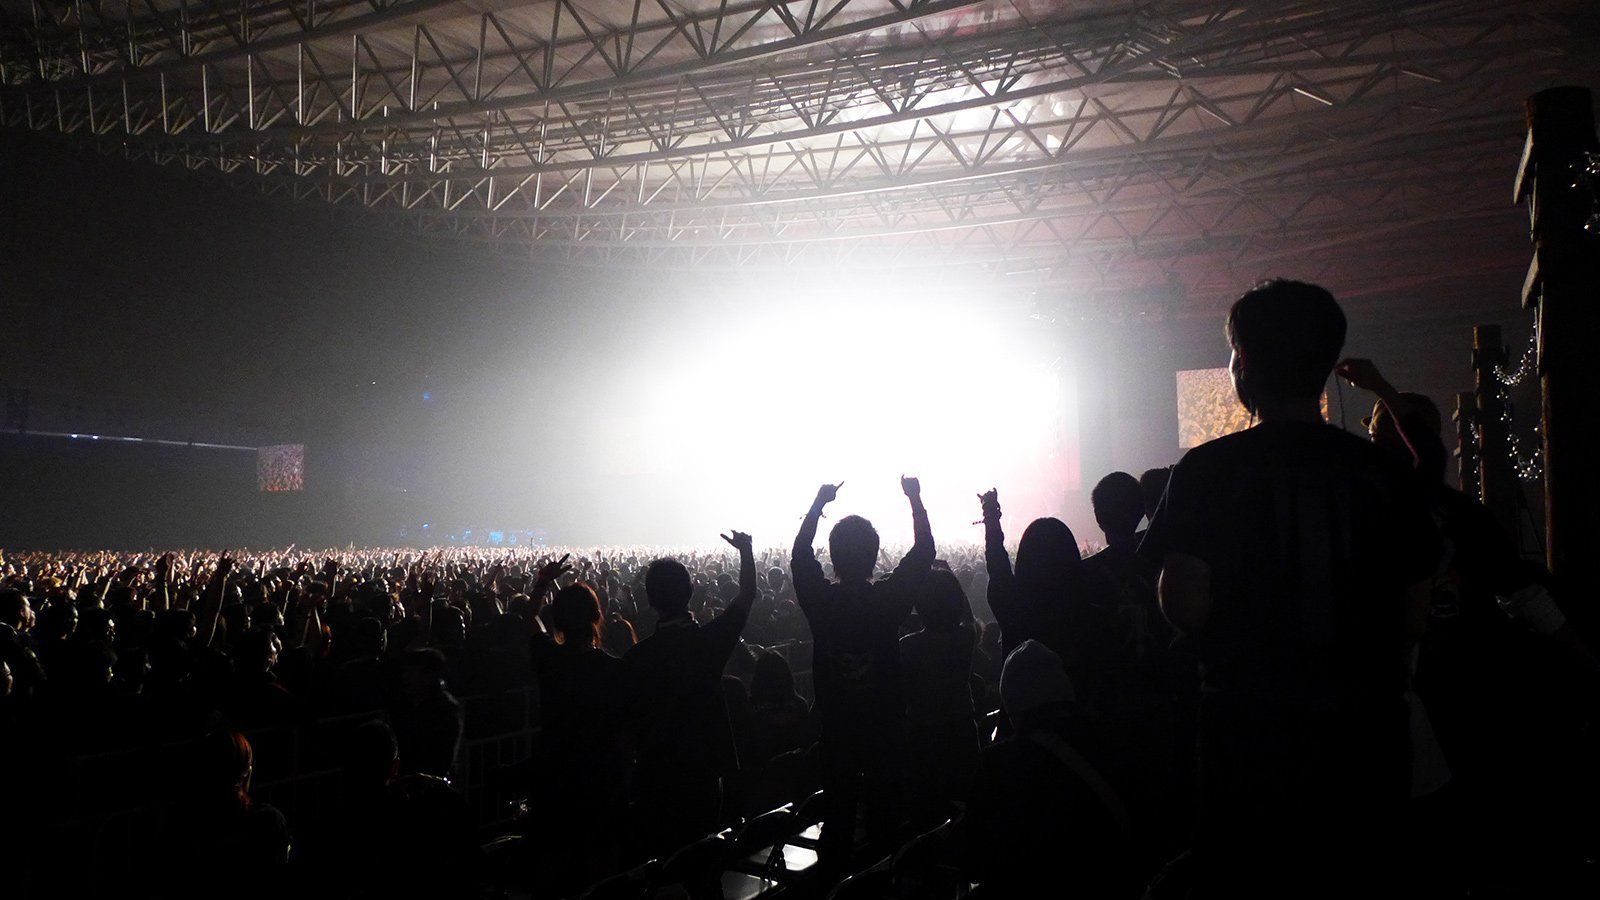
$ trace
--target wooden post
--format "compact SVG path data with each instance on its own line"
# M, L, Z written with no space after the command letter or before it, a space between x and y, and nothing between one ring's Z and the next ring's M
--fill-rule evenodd
M1494 515L1507 534L1517 536L1517 491L1521 490L1511 458L1510 429L1507 410L1500 387L1499 372L1503 371L1507 358L1500 327L1496 325L1479 325L1474 327L1473 367L1475 373L1474 422L1476 426L1479 499Z
M1458 465L1460 489L1468 496L1481 501L1481 488L1479 480L1479 461L1475 431L1476 419L1475 411L1476 401L1474 394L1469 391L1456 394L1456 408L1452 418L1455 423L1458 443L1456 451Z
M1599 152L1590 91L1581 87L1559 87L1537 93L1525 102L1529 131L1515 186L1515 200L1527 202L1534 255L1524 287L1524 304L1536 308L1537 348L1542 391L1541 426L1545 495L1548 565L1571 597L1587 596L1600 582L1591 557L1600 541L1600 388L1600 370L1594 351L1600 344L1600 236L1584 227L1594 210L1595 178L1584 171L1591 154Z

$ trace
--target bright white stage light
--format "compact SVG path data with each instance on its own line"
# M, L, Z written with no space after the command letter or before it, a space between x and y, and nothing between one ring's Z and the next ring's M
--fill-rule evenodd
M819 483L845 481L829 518L857 512L872 519L887 543L910 539L909 520L897 480L902 473L919 476L938 537L950 543L979 540L977 492L998 486L1010 519L1060 513L1063 492L1078 487L1074 400L1044 336L1019 312L973 301L937 300L906 290L869 296L830 292L743 298L688 326L667 355L633 376L625 394L643 401L619 434L617 472L629 482L650 484L649 496L684 508L667 530L711 536L728 527L750 528L764 545L788 543Z

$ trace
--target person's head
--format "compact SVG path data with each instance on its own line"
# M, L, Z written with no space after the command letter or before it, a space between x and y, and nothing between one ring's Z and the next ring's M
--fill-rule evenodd
M225 800L247 808L250 804L249 790L253 771L253 750L248 740L239 732L223 730L211 732L201 739L195 749L193 773L196 792L203 797Z
M256 627L279 632L285 627L285 622L282 612L276 604L266 600L252 604L251 619Z
M158 614L156 621L156 632L159 637L187 643L196 638L198 629L196 617L191 609L167 609Z
M693 583L688 569L676 559L664 558L653 561L647 568L645 578L645 590L648 604L664 619L682 616L687 610L694 591Z
M750 685L750 699L755 704L775 705L786 703L796 695L793 672L787 660L780 654L762 650L755 658Z
M1144 509L1146 516L1153 518L1167 487L1171 474L1171 467L1157 467L1145 471L1139 478L1139 482L1143 496Z
M431 647L410 650L406 652L402 658L405 677L409 689L416 694L426 694L443 687L448 670L448 662L446 656L440 651Z
M242 602L226 605L220 610L219 621L230 643L249 632L251 628L251 622L248 608Z
M1230 368L1237 396L1248 411L1258 414L1263 405L1319 398L1342 349L1346 334L1346 319L1337 302L1326 289L1306 283L1279 279L1265 282L1250 290L1234 303L1227 318L1226 331L1233 353Z
M45 606L38 618L38 630L46 640L64 640L71 636L77 625L78 613L75 607L69 603L57 602Z
M110 645L115 641L116 629L116 621L111 611L103 607L97 607L79 612L78 625L73 634L73 639L82 642L100 642Z
M433 634L435 641L444 646L457 647L465 642L467 630L467 614L460 606L435 600L433 608Z
M11 588L0 592L0 624L5 624L19 632L25 632L32 627L34 620L33 612L27 597L20 589Z
M848 515L835 524L829 534L829 551L835 575L841 581L865 581L871 578L876 563L880 545L879 535L869 520L857 515Z
M1019 585L1034 591L1057 591L1065 588L1067 580L1081 568L1081 552L1074 534L1064 522L1053 517L1035 519L1025 530L1019 542L1015 564L1015 576Z
M1092 507L1098 524L1107 537L1133 535L1144 515L1144 495L1138 480L1129 473L1118 471L1109 474L1100 480L1091 492Z
M239 670L248 673L262 673L271 671L276 664L281 650L281 643L278 637L269 630L257 628L244 633L234 642L232 655Z
M386 648L387 633L384 623L377 618L369 616L357 619L345 626L338 634L342 636L347 634L350 654L355 658L374 658L382 656Z
M915 600L915 609L922 621L925 629L945 629L955 627L962 621L966 600L963 589L958 578L947 569L936 569L928 574L918 591Z
M558 591L551 601L551 614L557 641L563 645L582 647L596 647L600 645L603 634L603 621L599 599L592 587L584 582L577 582Z
M399 773L398 743L390 726L382 720L374 719L357 726L349 733L343 745L343 769L346 785L358 788L373 789L380 788Z
M1075 700L1075 691L1059 656L1044 644L1030 639L1018 646L1006 659L1003 666L1000 685L1001 703L1007 715L1020 730L1025 730L1039 716L1060 711Z

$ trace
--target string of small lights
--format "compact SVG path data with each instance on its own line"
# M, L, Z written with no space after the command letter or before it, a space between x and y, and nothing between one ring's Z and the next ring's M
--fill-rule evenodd
M1536 370L1537 350L1537 331L1530 333L1528 345L1514 371L1507 371L1503 365L1496 365L1494 371L1498 403L1501 409L1501 422L1505 427L1507 438L1507 452L1509 464L1520 481L1531 482L1539 480L1542 476L1542 443L1539 426L1535 424L1530 448L1525 448L1523 440L1515 431L1514 404L1510 397L1510 391L1528 379ZM1474 439L1482 446L1481 426L1473 425Z

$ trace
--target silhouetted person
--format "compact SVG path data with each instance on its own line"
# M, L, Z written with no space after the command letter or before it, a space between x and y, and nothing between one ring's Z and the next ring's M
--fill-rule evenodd
M349 713L379 709L384 706L389 667L385 664L384 655L387 648L387 633L383 622L373 617L363 617L352 621L340 628L337 642L345 645L344 661L338 665L333 678L333 708L339 712Z
M250 792L254 758L249 740L235 731L211 732L189 749L186 764L180 767L179 802L169 818L171 832L165 845L173 855L165 875L158 876L163 894L190 897L238 896L263 897L279 895L289 860L290 837L286 819L273 807L253 802Z
M1058 654L1081 694L1092 697L1099 666L1114 644L1113 611L1109 608L1104 589L1084 570L1078 544L1070 528L1057 518L1039 518L1030 523L1019 541L1015 572L1004 544L998 491L991 490L979 496L985 528L985 557L989 579L988 600L1001 631L1003 658L1027 640L1037 640Z
M603 625L600 603L591 586L580 581L556 592L547 611L553 634L540 633L533 641L533 659L539 682L541 763L532 801L537 849L544 857L538 872L546 890L562 897L619 869L621 835L627 823L626 773L622 745L624 679L622 662L600 649ZM546 565L532 594L538 603L566 568L564 558Z
M379 719L360 724L344 734L339 747L343 789L340 803L332 814L320 820L305 853L313 895L336 897L376 897L410 895L470 893L480 856L474 837L474 823L465 799L440 778L423 774L401 775L399 749L392 729Z
M1135 846L1151 855L1142 861L1155 865L1175 854L1190 835L1189 790L1192 780L1193 708L1198 687L1193 654L1173 647L1176 634L1157 605L1158 564L1139 554L1137 526L1145 515L1145 494L1138 480L1128 473L1115 471L1100 480L1090 494L1094 514L1106 540L1106 547L1084 561L1085 570L1098 580L1110 602L1112 646L1095 673L1096 707L1113 779L1129 805L1135 828Z
M963 801L970 790L980 751L970 681L976 636L970 605L957 577L946 569L936 569L926 577L914 603L922 629L899 639L905 699L908 755L907 808L913 827L920 831L935 827L959 810L954 805Z
M1140 551L1161 562L1160 603L1170 622L1197 639L1204 680L1200 724L1200 812L1196 848L1200 896L1346 896L1386 874L1400 848L1388 831L1407 796L1409 779L1408 722L1405 702L1407 645L1426 616L1427 582L1437 558L1434 530L1411 473L1386 453L1323 422L1318 401L1345 339L1345 318L1331 295L1319 286L1276 280L1253 289L1234 304L1227 321L1235 393L1260 424L1192 449L1178 465Z
M1143 497L1144 512L1147 519L1153 519L1155 513L1165 492L1171 475L1172 467L1168 466L1150 468L1139 476L1139 483Z
M276 635L264 629L253 629L240 636L234 643L235 680L226 710L234 726L244 729L253 729L290 724L299 717L300 705L274 674L281 648L281 642Z
M1419 643L1413 683L1448 769L1413 787L1418 795L1448 776L1453 783L1435 805L1441 848L1432 855L1442 868L1503 869L1492 878L1524 880L1549 867L1530 862L1576 852L1564 823L1581 812L1563 807L1573 802L1571 787L1582 743L1566 711L1593 687L1596 662L1546 588L1547 571L1521 558L1514 541L1486 507L1444 483L1449 456L1439 435L1442 423L1437 406L1424 395L1396 391L1368 359L1345 359L1335 371L1348 382L1378 395L1371 415L1364 420L1374 444L1411 463L1428 496L1433 519L1439 526L1443 554L1430 586L1427 627ZM1515 820L1525 824L1513 833L1501 833L1496 823Z
M464 712L461 704L448 689L445 680L448 664L443 654L433 648L408 651L399 661L398 674L399 686L392 699L390 714L400 745L401 756L407 773L418 772L448 779L453 771L464 728Z
M752 714L751 734L742 761L748 766L759 766L783 753L808 747L816 741L816 730L810 706L796 690L794 674L787 660L777 653L761 651L756 658L749 691Z
M31 700L45 683L45 671L33 648L30 633L35 621L34 613L26 596L18 589L0 590L0 660L8 664L13 681L13 696L18 704Z
M757 595L755 560L750 535L736 531L722 538L737 549L740 559L739 591L722 614L702 625L688 609L694 588L687 568L675 559L659 559L651 563L644 578L647 600L659 618L654 633L632 647L624 658L628 698L635 708L637 765L635 771L636 817L643 848L647 854L663 855L715 830L721 820L722 778L739 769L737 749L724 694L723 671L738 644Z
M1144 494L1138 481L1130 473L1113 472L1100 480L1091 493L1093 511L1107 543L1104 549L1085 560L1085 566L1109 588L1115 614L1119 664L1140 667L1151 662L1172 642L1173 631L1160 613L1156 596L1156 583L1160 567L1138 554L1137 528L1144 515Z
M1077 710L1073 686L1056 654L1037 641L1028 640L1006 659L1001 680L1002 707L1014 727L1013 735L983 750L980 770L960 828L963 864L989 897L1036 897L1043 883L1062 896L1111 898L1138 894L1130 861L1130 822L1123 800L1096 766L1075 746Z
M829 550L837 582L828 582L811 546L825 505L836 498L838 485L822 485L804 519L792 548L791 571L796 597L809 622L814 642L813 670L817 714L821 720L820 750L824 787L828 796L822 840L827 866L843 866L852 850L858 807L862 807L868 842L887 846L899 825L899 771L904 759L903 729L904 711L898 648L898 634L934 561L936 550L916 478L902 478L902 488L912 507L914 545L888 577L872 580L879 549L879 536L869 521L856 515L843 518L830 531Z

